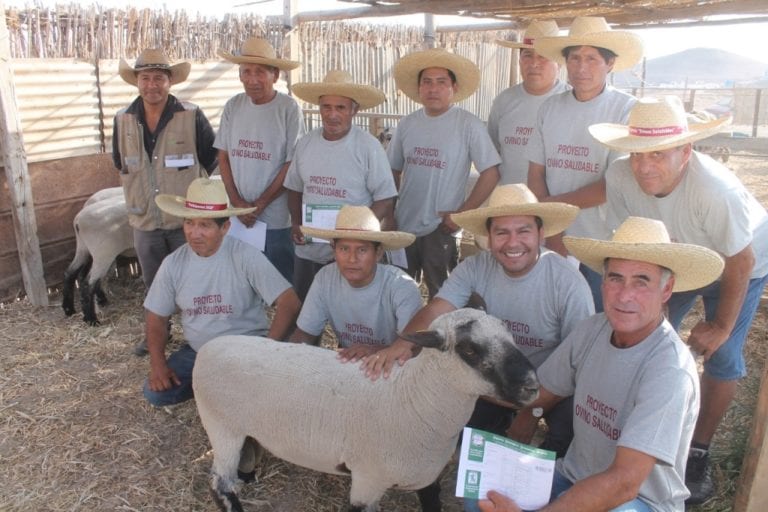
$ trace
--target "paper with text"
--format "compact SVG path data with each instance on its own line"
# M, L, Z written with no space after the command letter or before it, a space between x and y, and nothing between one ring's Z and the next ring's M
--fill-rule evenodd
M246 227L235 215L230 218L230 227L227 233L228 236L231 236L251 245L263 252L265 248L267 224L257 220L251 228Z
M304 204L302 207L303 211L302 214L303 218L302 225L315 228L333 230L336 226L336 219L340 210L343 205L325 204L320 205L316 204ZM314 238L310 236L305 236L305 242L324 243L328 243L331 241L318 238Z

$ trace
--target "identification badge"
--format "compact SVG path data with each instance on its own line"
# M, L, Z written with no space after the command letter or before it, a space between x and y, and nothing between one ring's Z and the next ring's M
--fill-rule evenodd
M194 154L170 154L165 156L165 167L172 167L176 168L181 167L189 167L195 164Z
M140 163L140 161L139 157L135 156L128 156L124 158L125 167L132 168L138 167Z

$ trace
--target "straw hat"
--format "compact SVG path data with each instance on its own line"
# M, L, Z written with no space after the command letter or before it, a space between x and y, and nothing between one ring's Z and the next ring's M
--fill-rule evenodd
M529 25L523 34L522 42L509 41L499 39L495 40L496 44L506 47L516 49L534 49L534 40L544 37L557 37L559 32L558 24L553 20L534 20Z
M322 82L313 83L309 82L298 83L291 87L292 94L311 104L320 105L320 96L329 95L347 97L358 103L361 110L374 107L384 102L386 98L382 91L372 86L353 83L352 77L348 72L340 70L332 70L327 72Z
M188 62L180 62L171 66L170 61L164 51L160 49L145 49L140 54L136 60L133 67L129 65L125 59L121 58L119 64L119 74L124 81L132 85L137 85L137 73L142 70L155 69L170 71L170 81L171 85L177 84L186 80L191 70L191 64Z
M608 49L614 52L617 56L613 67L613 72L631 68L641 60L643 55L643 46L642 39L636 34L626 31L612 31L603 17L576 17L571 25L568 36L556 37L543 37L536 39L534 46L535 52L561 64L565 62L562 52L564 48L574 46L589 46Z
M565 236L563 239L566 247L576 258L596 272L603 273L603 266L605 258L615 258L640 261L655 264L670 269L675 275L674 292L693 290L703 287L718 279L724 267L724 261L716 252L698 245L671 242L666 227L661 221L640 217L628 217L615 232L610 241Z
M397 87L413 101L420 103L418 78L421 71L428 68L445 68L453 72L456 77L458 89L453 97L453 102L458 102L472 95L480 85L480 68L470 60L441 48L434 48L412 53L399 60L394 67L394 76Z
M236 54L231 53L221 49L217 52L220 57L226 60L237 64L248 63L260 64L275 67L281 70L287 71L300 67L300 62L277 58L275 50L267 40L253 37L246 40L241 46L240 51Z
M155 198L155 202L161 210L171 215L183 218L220 218L248 214L257 208L233 208L229 206L228 197L223 182L219 180L212 180L208 178L197 178L188 186L186 198L169 194L160 194Z
M611 149L623 152L646 152L659 151L676 147L711 136L718 132L730 121L729 117L693 123L689 124L689 119L679 98L675 96L667 96L660 98L640 98L629 113L628 125L605 123L591 125L588 130L594 138Z
M341 239L349 239L376 242L380 242L385 250L401 249L411 244L415 239L415 235L408 233L396 231L381 231L380 222L368 207L360 206L344 205L340 210L336 219L335 229L322 229L305 226L301 226L302 232L306 235L326 240Z
M541 217L543 224L543 233L545 237L553 236L565 230L573 221L579 213L579 208L569 204L557 202L538 202L536 197L525 184L510 184L496 187L490 195L487 206L458 213L451 214L451 219L458 225L476 235L487 236L488 232L486 226L487 219L495 217L519 215Z

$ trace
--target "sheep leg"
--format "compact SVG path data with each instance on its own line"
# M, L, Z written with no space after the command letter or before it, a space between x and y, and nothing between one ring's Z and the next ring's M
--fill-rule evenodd
M215 419L211 422L204 409L198 403L200 415L209 437L213 449L214 457L211 473L211 493L216 504L222 512L243 512L242 506L237 496L238 481L237 470L242 448L245 440L245 436L240 436L233 433Z
M74 300L74 289L81 267L73 267L74 263L65 271L62 292L62 307L66 316L70 316L75 313Z
M93 294L96 298L96 303L101 307L108 305L109 301L101 285L101 281L99 280L93 285Z
M90 286L86 280L81 280L80 292L81 296L81 305L83 313L83 321L92 326L98 326L100 323L97 317L95 308L94 294L93 289L100 286L99 280L98 280Z
M441 512L442 510L440 498L440 493L441 487L438 479L435 482L424 488L417 490L417 493L421 507L422 512Z
M358 473L352 470L352 478L350 494L350 511L371 512L379 511L378 502L388 487L381 488L380 477L372 476L362 476Z

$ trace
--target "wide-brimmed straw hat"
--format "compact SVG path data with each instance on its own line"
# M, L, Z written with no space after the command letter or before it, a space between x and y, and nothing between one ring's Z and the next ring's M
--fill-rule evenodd
M180 83L186 80L191 70L191 64L188 62L180 62L175 64L171 64L169 59L163 50L159 49L145 49L140 54L136 60L134 66L131 66L125 59L121 58L119 64L119 76L126 82L132 85L137 85L137 73L142 70L157 69L170 72L170 81L171 85Z
M623 152L636 152L640 153L665 150L706 138L717 133L730 121L729 117L691 123L678 96L666 96L661 98L640 98L629 113L628 125L601 123L589 126L589 132L594 138L611 149Z
M322 82L304 82L295 84L291 88L292 93L299 98L311 104L320 105L320 96L329 95L340 96L352 99L358 104L361 110L374 107L384 102L386 98L384 92L373 86L354 83L352 77L348 72L341 70L332 70L327 72Z
M553 236L565 230L573 221L579 213L579 208L569 204L557 202L545 202L541 203L525 184L510 184L499 186L494 189L489 198L487 206L452 214L451 219L458 225L476 235L488 236L486 224L489 218L507 216L536 216L542 219L543 226L542 230L545 237Z
M523 34L522 41L518 42L499 39L495 40L496 44L506 47L516 49L534 49L534 40L544 37L557 37L559 33L559 28L557 24L554 20L534 20L527 27Z
M186 197L167 194L160 194L155 198L155 202L161 210L171 215L183 218L220 218L246 214L254 211L257 207L247 208L234 208L230 207L226 191L223 182L217 179L213 180L208 178L196 178L188 187Z
M412 53L399 60L394 67L394 76L397 87L413 101L421 103L419 95L419 73L423 70L429 68L444 68L450 70L456 76L457 88L452 101L458 102L472 95L480 85L480 69L475 63L468 59L441 48L434 48Z
M376 242L380 242L385 250L401 249L411 244L415 239L415 235L408 233L396 231L381 231L380 223L370 208L362 206L343 205L336 218L335 229L323 229L306 226L301 226L301 230L305 235L327 240L342 239L349 239Z
M604 270L603 266L606 258L614 258L646 262L654 264L670 269L676 275L673 291L678 292L699 289L718 279L724 267L724 261L718 253L702 246L680 243L672 243L666 228L661 221L640 217L628 217L615 232L610 241L567 236L563 238L566 247L571 254L594 271L602 274Z
M217 52L220 57L228 61L238 64L248 63L259 64L275 67L282 70L292 70L300 66L300 62L284 59L277 58L275 50L267 40L253 37L246 40L241 46L240 51L236 54L231 53L221 49Z
M563 64L565 60L562 54L562 49L573 46L589 46L608 49L617 55L612 71L619 71L631 68L641 60L643 55L643 46L642 39L636 34L626 31L612 31L603 17L578 17L572 22L568 36L552 37L541 37L535 40L534 48L537 53L559 63Z

